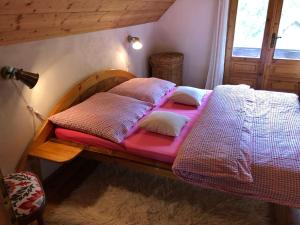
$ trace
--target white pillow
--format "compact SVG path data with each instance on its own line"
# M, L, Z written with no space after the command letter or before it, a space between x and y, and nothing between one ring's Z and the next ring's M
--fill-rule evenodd
M143 128L149 131L165 135L172 136L179 136L180 133L185 124L190 120L188 117L175 113L171 112L159 111L154 111L143 120L139 125L139 127Z
M196 88L185 86L181 86L177 87L175 92L174 92L170 98L173 101L177 103L179 103L187 105L198 106L201 104L201 100L206 93L206 91Z

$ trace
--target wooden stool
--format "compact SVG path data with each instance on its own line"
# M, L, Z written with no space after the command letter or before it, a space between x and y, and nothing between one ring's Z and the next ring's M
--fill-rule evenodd
M8 197L10 201L14 215L18 225L26 225L36 220L39 225L43 225L44 224L42 215L45 207L45 194L41 184L37 176L32 173L28 172L19 172L17 173L12 173L5 177L0 175L0 179L2 179L7 192Z

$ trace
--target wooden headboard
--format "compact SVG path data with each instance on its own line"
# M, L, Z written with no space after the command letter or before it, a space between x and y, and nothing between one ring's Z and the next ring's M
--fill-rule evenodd
M70 107L83 101L97 92L106 91L112 88L117 85L135 77L136 76L126 71L118 70L107 70L98 72L91 75L77 84L66 93L58 102L53 108L49 116L53 115L62 111ZM41 127L39 131L33 139L30 145L25 151L22 156L18 164L16 169L17 171L22 170L26 168L28 152L33 149L47 141L52 134L53 129L53 125L50 121L46 120Z

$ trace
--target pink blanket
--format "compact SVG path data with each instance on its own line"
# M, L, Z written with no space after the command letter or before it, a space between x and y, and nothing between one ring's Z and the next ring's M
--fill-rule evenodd
M250 128L252 120L251 112L253 108L254 91L246 86L241 86L237 88L233 88L230 86L224 86L215 89L211 96L210 100L192 130L183 144L173 167L175 174L186 177L195 177L199 175L212 176L214 177L235 179L244 182L252 182L253 180L251 173L252 151L251 147Z
M292 94L263 91L255 91L242 87L232 88L234 87L227 86L216 89L211 97L212 103L218 92L225 94L226 98L217 103L223 105L232 103L232 94L240 90L239 99L236 104L242 107L233 111L229 110L217 111L209 111L213 109L209 102L201 117L195 125L193 130L186 139L173 165L174 173L182 179L188 182L204 187L212 188L252 197L293 207L300 207L300 109L298 100L296 95ZM247 118L240 134L240 149L235 142L231 143L233 139L223 139L218 138L222 133L223 129L225 133L229 130L235 131L224 123L230 115L236 119L236 112L243 113L246 111L253 116ZM206 148L210 148L212 152L207 155L208 159L203 161L204 155L208 153L208 149L194 148L196 144L189 141L196 141L196 136L201 147L201 142L216 132L215 141ZM211 120L216 118L220 126L219 130L208 132L206 137L203 133L201 136L194 134L195 130L199 130L199 126L204 126L201 128L207 129L208 124L215 123ZM215 148L219 146L220 141L229 146L233 145L237 155L232 155L232 150ZM246 108L238 102L254 94L253 102L246 100ZM222 163L230 163L229 167L225 165L228 174L219 174ZM241 162L246 170L241 170L237 174L235 168L240 168L239 162ZM246 182L240 178L249 176L248 175L252 177L252 182L250 179ZM217 172L216 176L209 172L213 172L215 169ZM240 157L244 158L244 162L238 161ZM220 166L214 163L221 162ZM237 167L233 167L234 161ZM232 167L234 171L228 171Z

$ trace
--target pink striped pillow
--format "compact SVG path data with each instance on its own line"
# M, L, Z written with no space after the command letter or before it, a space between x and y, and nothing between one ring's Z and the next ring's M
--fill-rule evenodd
M110 93L113 93L138 99L142 101L150 102L151 103L155 105L156 105L160 102L161 98L165 95L172 89L175 87L175 84L169 81L164 80L156 78L135 78L127 81L109 90Z
M50 117L49 120L61 127L78 131L108 139L114 142L119 143L123 141L128 132L143 115L152 108L151 104L131 98L110 93L102 92L94 95L85 101L66 110Z

